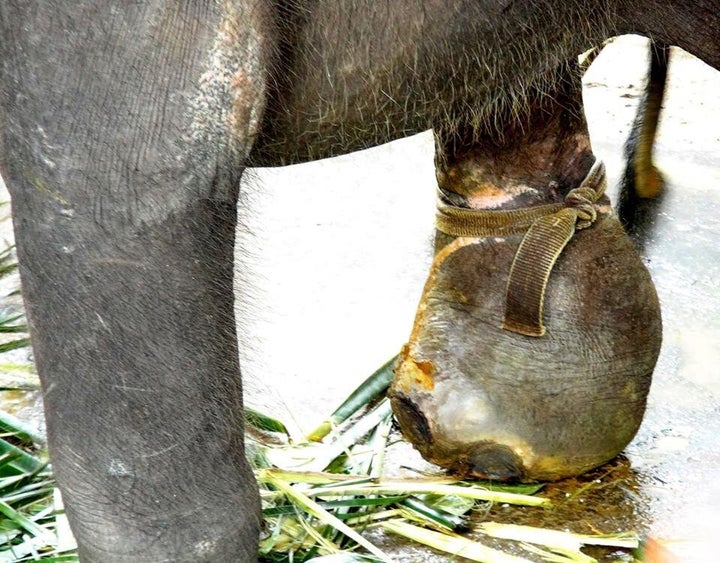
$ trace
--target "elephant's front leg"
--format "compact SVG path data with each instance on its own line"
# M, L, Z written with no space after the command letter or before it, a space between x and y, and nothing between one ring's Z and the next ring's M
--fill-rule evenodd
M544 94L532 101L527 122L510 124L494 135L437 135L437 173L440 190L436 253L408 345L404 348L391 391L393 405L404 434L430 460L464 474L496 479L547 480L581 473L614 457L633 437L641 421L652 372L660 346L661 327L657 297L648 274L604 196L604 169L593 156L582 109L579 75L569 68L551 102Z
M232 252L235 211L233 204L206 199L197 201L128 236L117 236L90 225L75 206L66 207L75 216L57 217L65 204L46 197L17 197L16 220L21 271L38 371L41 375L52 462L83 561L252 561L256 557L259 517L257 487L244 457L241 386L232 308ZM35 222L40 217L51 230Z
M242 160L263 104L263 13L234 3L45 3L40 6L11 1L0 8L2 43L3 175L11 191L23 287L38 371L42 380L51 458L83 562L255 561L260 519L257 487L244 456L242 394L233 311L232 268L237 191Z

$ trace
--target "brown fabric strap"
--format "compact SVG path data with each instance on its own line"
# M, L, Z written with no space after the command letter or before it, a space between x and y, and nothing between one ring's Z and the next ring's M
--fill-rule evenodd
M457 237L473 237L504 236L525 233L534 222L541 217L554 213L565 207L563 203L553 204L521 209L505 210L482 210L454 207L441 202L437 205L436 228L446 234Z
M516 253L510 270L506 292L505 313L502 328L525 335L538 337L545 334L542 318L545 292L552 269L557 259L576 231L591 226L597 218L596 203L604 193L606 185L605 168L601 161L596 161L579 187L572 190L566 195L564 203L553 204L517 210L478 210L453 207L444 203L438 204L437 229L452 236L473 237L503 236L526 233Z

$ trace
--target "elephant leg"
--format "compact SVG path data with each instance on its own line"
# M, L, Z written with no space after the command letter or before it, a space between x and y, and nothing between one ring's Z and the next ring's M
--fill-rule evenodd
M651 221L663 191L663 178L653 161L653 147L657 131L667 77L668 66L670 54L670 46L653 42L650 47L650 61L646 86L637 111L629 137L625 146L626 167L622 182L618 205L618 214L624 226L631 233L639 233L647 229L647 223Z
M604 195L604 169L593 156L583 113L579 72L573 63L562 72L550 93L546 90L529 100L528 121L511 119L493 136L437 134L437 173L439 188L436 252L408 344L403 349L390 394L403 433L427 459L461 474L503 480L549 480L582 473L616 456L632 438L640 425L661 337L659 306L652 281Z
M21 276L37 366L42 382L52 463L83 562L256 561L260 519L258 490L244 453L242 394L233 308L232 278L236 199L243 155L247 152L262 102L263 13L237 3L7 3L0 8L2 43L2 173L11 192Z

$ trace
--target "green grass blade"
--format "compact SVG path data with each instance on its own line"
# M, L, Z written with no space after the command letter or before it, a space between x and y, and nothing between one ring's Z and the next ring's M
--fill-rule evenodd
M380 523L382 527L391 532L449 554L455 557L463 557L470 560L482 563L532 563L527 559L511 555L460 536L441 533L416 526L400 520L392 520Z
M17 437L21 441L44 445L45 441L44 438L26 424L16 417L10 414L0 410L0 432L10 433Z
M2 320L0 320L0 333L6 333L10 334L21 333L27 333L28 329L27 325L15 325L9 326L2 324Z
M282 492L290 500L303 510L320 521L333 527L363 547L371 553L385 562L392 563L392 561L385 553L340 520L318 505L318 503L292 487L287 483L270 475L266 475L266 482Z
M33 473L38 471L43 468L46 464L34 456L0 438L0 457L10 454L12 460L6 463L18 473ZM0 468L0 473L4 473L5 463Z
M308 442L288 447L267 447L264 453L274 466L287 469L316 472L327 468L335 459L361 440L380 424L392 415L389 400L383 399L369 412L360 418L349 428L330 442Z
M307 436L308 441L320 441L330 433L334 427L344 422L368 404L386 392L393 378L393 368L397 361L397 355L379 368L362 383L348 397L329 417Z
M377 558L359 554L349 553L337 553L334 554L317 557L307 561L306 563L373 563L379 561Z
M3 264L4 265L0 265L0 278L4 277L10 273L17 269L18 265L16 264L11 264L7 265Z
M4 353L13 350L29 346L30 342L29 338L23 338L12 341L6 343L0 344L0 353Z
M28 332L28 327L24 324L12 324L24 317L24 313L18 313L20 314L9 315L0 317L0 332L11 333ZM0 271L0 278L2 275Z
M285 425L280 421L246 406L244 410L246 423L250 426L259 430L280 433L289 436L289 433Z
M355 485L337 486L332 489L320 487L306 491L307 496L314 496L320 494L325 495L329 493L343 495L404 494L433 494L452 495L484 501L531 506L547 507L551 506L550 500L540 497L486 490L478 487L450 485L429 480L400 480L386 479L374 483Z
M475 506L475 500L453 495L439 495L423 494L417 496L423 503L439 511L456 516L463 516Z
M596 535L580 534L556 530L520 525L487 522L479 525L478 530L492 537L507 539L540 545L568 556L575 556L575 552L579 553L582 545L595 545L631 549L639 547L639 539L633 534Z
M451 531L466 529L468 524L466 519L439 511L417 499L413 497L407 497L398 504L420 515L424 518L430 520L435 525Z
M42 499L46 498L51 495L54 489L52 481L47 481L37 484L31 484L30 486L22 487L22 489L16 492L5 495L2 497L4 501L10 504L38 497Z
M355 526L365 526L370 523L402 516L402 509L396 509L382 510L363 514L355 515L345 520L348 525Z
M383 506L405 500L408 497L395 495L397 496L375 497L368 498L362 497L357 497L345 499L326 501L319 503L323 508L330 509L340 507Z
M384 507L390 504L398 503L406 498L405 496L394 496L390 497L369 498L359 497L321 502L317 502L319 506L326 510L330 510L342 507L352 508L359 507ZM263 515L266 517L294 514L297 509L292 505L285 505L281 506L276 506L263 509ZM347 516L349 517L356 516L356 514Z
M15 524L29 533L33 536L40 537L47 537L51 536L50 532L41 526L35 523L25 516L13 508L3 500L0 498L0 513L1 513Z
M313 472L293 471L276 468L256 470L256 478L261 482L265 476L270 475L287 482L304 483L316 485L330 485L335 483L356 484L371 482L372 478L362 475L358 475L338 474L326 472Z

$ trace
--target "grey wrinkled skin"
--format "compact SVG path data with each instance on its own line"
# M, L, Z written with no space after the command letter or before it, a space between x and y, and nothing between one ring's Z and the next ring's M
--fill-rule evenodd
M552 101L558 83L569 79L567 61L610 36L635 31L681 47L720 68L718 1L601 2L396 0L260 1L206 0L126 2L95 0L3 0L0 4L0 170L11 192L23 287L37 365L42 381L53 464L83 561L255 561L260 518L256 486L243 454L242 394L232 303L232 259L238 182L246 164L277 165L342 154L434 127L447 139L499 145L532 114Z

